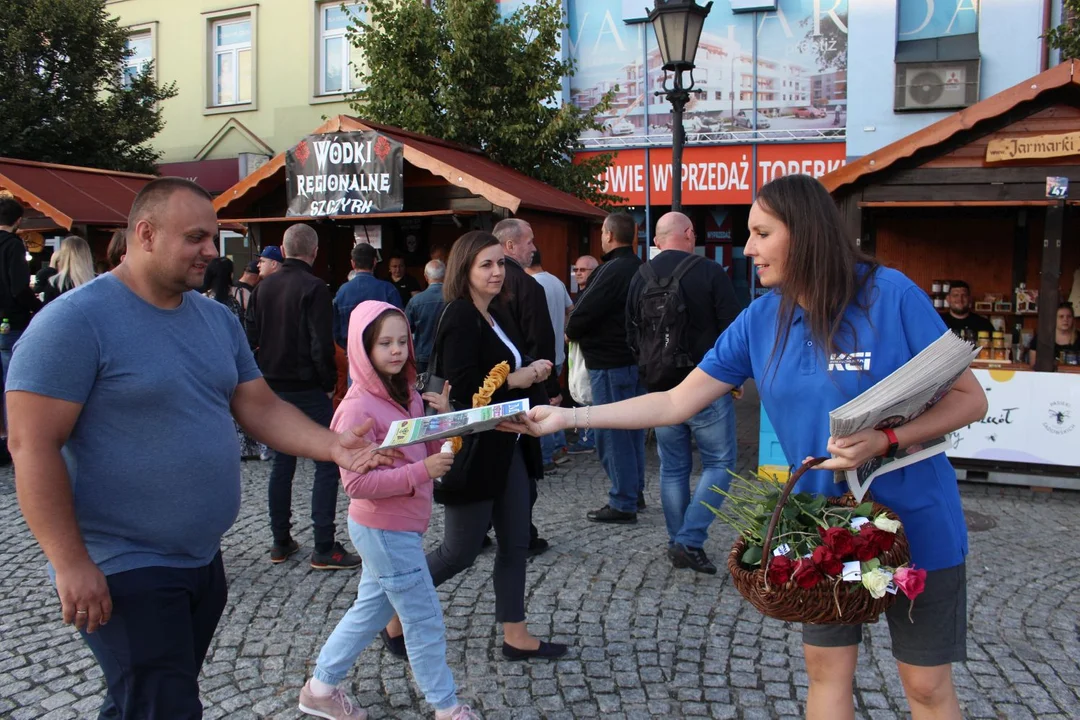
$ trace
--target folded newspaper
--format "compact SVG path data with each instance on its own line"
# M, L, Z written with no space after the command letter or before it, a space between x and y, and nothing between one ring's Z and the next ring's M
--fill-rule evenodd
M830 413L830 432L833 437L845 437L868 428L881 429L899 427L918 417L945 396L977 355L979 349L949 331L891 374L854 399ZM856 501L861 502L872 481L881 474L895 470L945 451L948 446L943 436L899 450L895 458L874 458L855 470L845 471L847 484Z
M528 412L530 407L528 399L522 399L465 410L393 422L380 448L398 447L456 436L461 436L494 429L500 422L516 418Z

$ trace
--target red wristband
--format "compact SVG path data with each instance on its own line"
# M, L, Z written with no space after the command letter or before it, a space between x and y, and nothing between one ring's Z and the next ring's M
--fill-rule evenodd
M898 439L893 429L891 428L882 428L881 431L886 435L889 442L889 445L882 457L889 458L895 457L899 448Z

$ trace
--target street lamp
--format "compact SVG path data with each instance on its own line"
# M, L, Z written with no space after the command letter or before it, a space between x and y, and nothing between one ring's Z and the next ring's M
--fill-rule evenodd
M681 211L682 151L685 134L683 126L683 112L689 100L694 84L693 74L694 62L704 21L713 5L711 1L703 7L697 5L694 0L656 0L654 9L648 13L648 20L652 26L657 39L665 73L663 81L663 90L655 93L666 97L673 106L672 138L672 211ZM683 74L686 70L690 72L690 85L684 85ZM673 72L673 87L668 87L667 71Z

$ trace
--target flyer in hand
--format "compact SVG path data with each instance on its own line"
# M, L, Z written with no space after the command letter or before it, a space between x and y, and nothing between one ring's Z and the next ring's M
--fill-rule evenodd
M456 436L466 435L494 429L499 423L517 418L529 411L530 405L526 398L472 409L399 421L395 421L390 427L386 437L380 447L384 448L404 446Z
M978 349L949 331L891 374L857 397L830 413L830 432L833 437L846 437L867 428L882 429L899 427L918 417L944 397L978 354ZM946 438L942 436L901 450L892 458L874 458L855 470L845 471L847 484L857 503L861 502L871 482L881 474L898 469L945 451L947 447Z

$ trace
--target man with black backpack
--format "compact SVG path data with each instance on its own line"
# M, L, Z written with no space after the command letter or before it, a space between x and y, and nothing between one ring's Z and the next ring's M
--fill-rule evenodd
M638 359L640 377L650 392L670 390L681 382L693 370L740 311L731 280L720 265L694 253L695 235L691 219L674 211L661 217L657 224L655 242L662 253L639 269L632 281L627 298L627 339ZM701 503L718 506L723 497L711 490L713 485L726 489L730 483L729 469L735 466L736 452L735 417L731 395L720 398L683 424L655 428L661 464L660 471L661 498L669 537L668 555L675 566L715 575L717 569L702 550L714 514ZM696 442L702 461L702 477L692 490L690 480L693 463L691 438Z

